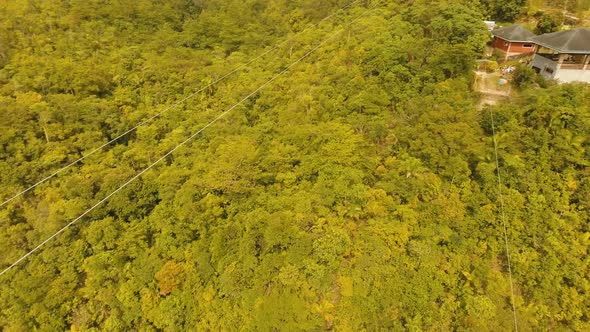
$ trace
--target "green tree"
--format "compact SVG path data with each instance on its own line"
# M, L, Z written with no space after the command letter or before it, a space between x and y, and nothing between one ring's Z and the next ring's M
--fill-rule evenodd
M525 10L527 4L526 0L480 0L485 12L490 19L501 21L505 21L512 22L522 14Z
M524 65L520 65L516 67L512 76L512 83L515 87L520 88L525 88L535 82L536 74L534 70L528 66Z
M544 34L558 31L563 23L564 19L563 14L555 12L551 13L542 13L538 19L535 29L535 33L541 35L539 34Z

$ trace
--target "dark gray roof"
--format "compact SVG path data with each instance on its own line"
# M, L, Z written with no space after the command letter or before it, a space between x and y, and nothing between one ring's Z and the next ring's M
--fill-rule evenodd
M564 53L590 54L590 28L579 28L576 29L551 33L546 34L534 37L532 41L537 44Z
M512 25L512 26L500 28L492 31L492 35L503 39L512 42L529 42L533 36L534 38L536 34L534 34L525 28L519 25Z

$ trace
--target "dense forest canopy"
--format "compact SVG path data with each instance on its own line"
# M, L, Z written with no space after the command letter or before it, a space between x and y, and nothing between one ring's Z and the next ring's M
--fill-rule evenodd
M483 14L489 19L497 20L503 22L511 22L527 13L535 15L536 14L547 12L558 13L569 13L580 16L587 16L590 6L590 0L479 0Z
M511 102L478 110L479 96L471 90L474 62L489 38L482 20L502 2L455 0L360 1L338 12L349 1L281 0L55 1L17 0L0 2L0 202L4 200L278 44L272 52L0 209L0 266L2 270L338 30L339 35L146 174L0 278L0 329L10 331L47 330L143 330L280 331L307 330L509 331L514 327L500 209L490 114L494 116L511 253L518 323L521 330L590 331L590 228L590 85L576 84L525 87Z

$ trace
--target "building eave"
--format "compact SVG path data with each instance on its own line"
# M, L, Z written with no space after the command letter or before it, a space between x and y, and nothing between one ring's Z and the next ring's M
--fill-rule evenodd
M502 40L513 43L517 42L522 43L534 43L530 40L511 40L500 36L494 35L492 35L496 38L502 39Z
M537 41L534 41L530 43L533 43L539 46L540 46L557 51L558 53L571 54L590 54L590 51L578 50L565 50L554 47L556 46L551 46L547 44L542 43Z

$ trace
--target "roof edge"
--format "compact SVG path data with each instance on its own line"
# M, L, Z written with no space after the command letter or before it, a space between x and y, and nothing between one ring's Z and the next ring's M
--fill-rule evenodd
M514 42L531 43L535 43L531 40L512 40L499 36L495 35L493 36L504 40L510 42Z
M559 53L570 54L590 54L590 51L575 50L571 50L565 51L561 49L536 41L530 41L533 43L540 46L554 50L558 51Z

